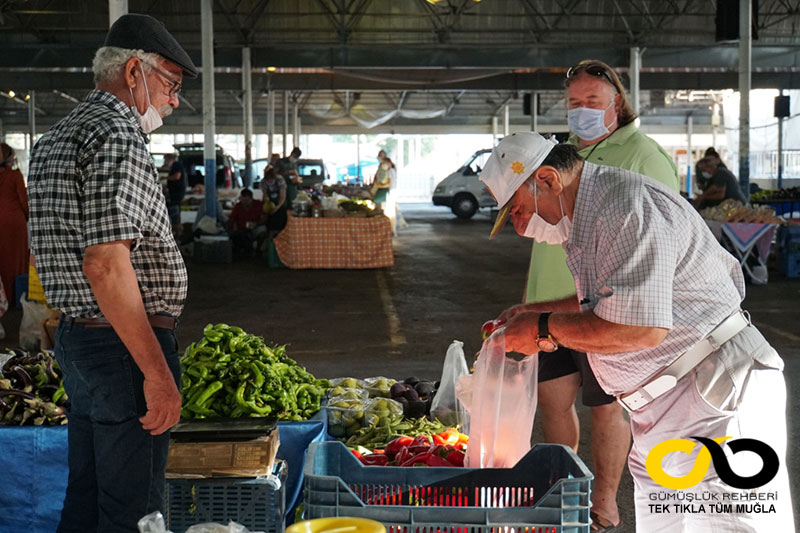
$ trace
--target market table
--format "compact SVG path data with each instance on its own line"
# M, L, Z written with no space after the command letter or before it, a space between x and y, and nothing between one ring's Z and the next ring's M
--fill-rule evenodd
M385 215L365 218L325 218L295 217L289 214L286 227L274 240L278 255L282 263L291 269L366 269L394 266L391 223Z
M6 483L0 495L0 532L51 533L56 530L62 508L68 478L67 453L68 443L66 426L49 427L33 426L2 426L0 430L0 471ZM322 409L313 419L302 422L278 422L281 443L277 456L287 461L289 468L286 486L286 516L288 524L292 523L295 510L302 496L304 463L308 447L311 443L326 440L327 432L327 417Z
M771 246L772 239L777 224L723 222L706 220L707 224L719 242L738 259L743 269L755 283L766 283L766 262ZM758 267L763 267L763 271L759 273L754 273L754 267L747 263L751 256Z

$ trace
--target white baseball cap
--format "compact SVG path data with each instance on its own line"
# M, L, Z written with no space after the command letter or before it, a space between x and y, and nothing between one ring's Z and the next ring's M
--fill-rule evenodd
M493 228L490 234L490 239L495 237L505 224L508 218L515 193L522 184L526 181L545 159L557 142L553 139L549 140L534 132L518 132L505 137L492 151L492 155L486 163L479 177L486 185L498 204L501 208Z

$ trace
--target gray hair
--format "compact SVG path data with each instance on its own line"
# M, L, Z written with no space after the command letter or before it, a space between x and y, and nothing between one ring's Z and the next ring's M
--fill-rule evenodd
M159 54L152 53L147 53L142 50L127 49L118 47L109 46L105 46L98 49L93 60L92 69L94 73L94 78L95 84L104 84L112 81L120 75L125 64L131 57L138 57L142 62L143 68L146 72L151 70L151 65L158 65L160 58Z

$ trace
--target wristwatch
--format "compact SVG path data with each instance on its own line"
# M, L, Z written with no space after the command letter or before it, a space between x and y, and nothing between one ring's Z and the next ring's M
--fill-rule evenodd
M559 346L556 340L550 335L548 325L548 320L551 313L549 312L544 312L539 315L538 328L538 334L536 339L536 343L539 350L543 352L550 353L556 351Z

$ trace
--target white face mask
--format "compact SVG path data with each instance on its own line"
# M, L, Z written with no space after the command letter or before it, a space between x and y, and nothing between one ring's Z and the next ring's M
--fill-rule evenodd
M131 111L139 123L144 133L148 134L155 130L163 125L163 121L161 116L157 109L151 104L149 94L143 69L140 62L140 69L142 69L142 77L147 96L147 102L148 106L143 116L137 108L133 94L132 89L129 87L132 99L132 104Z
M568 240L572 225L572 221L564 214L563 205L560 195L559 200L562 214L562 218L555 225L548 222L538 214L538 202L537 200L538 192L535 180L534 183L534 189L535 211L530 220L522 236L534 239L536 241L553 245L562 244Z
M568 124L570 128L580 139L589 141L599 138L609 133L609 127L617 121L616 117L609 126L605 126L604 118L606 111L614 105L614 99L605 109L595 109L584 107L575 108L568 111Z
M701 172L702 177L706 179L710 179L712 176L712 174L708 172L704 171Z

